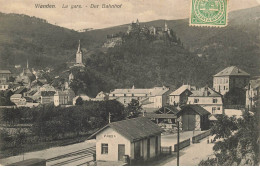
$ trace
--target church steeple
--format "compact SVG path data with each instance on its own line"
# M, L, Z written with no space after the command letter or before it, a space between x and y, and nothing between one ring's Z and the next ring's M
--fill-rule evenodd
M80 41L79 39L79 43L77 53L82 53Z
M76 58L76 64L82 64L82 61L83 53L81 49L81 46L80 41L79 39L78 51L77 49Z

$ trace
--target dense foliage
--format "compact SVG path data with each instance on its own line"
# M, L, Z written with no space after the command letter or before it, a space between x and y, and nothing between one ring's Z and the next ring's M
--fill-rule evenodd
M233 117L229 118L226 116L218 116L218 120L212 129L212 134L215 134L215 138L222 138L217 141L213 148L215 154L215 158L210 159L201 161L199 165L211 165L209 166L216 165L224 166L237 165L257 165L259 161L259 134L258 127L259 123L258 114L253 115L247 112L243 114L243 118L236 119Z
M111 115L111 122L120 120L125 119L126 115L124 108L122 104L114 100L105 101L95 102L91 101L83 102L84 104L66 108L60 107L56 107L53 105L43 105L33 108L23 108L5 109L1 109L0 113L1 124L5 127L0 130L1 138L0 146L1 151L7 148L14 148L19 146L25 142L24 138L28 139L27 140L26 144L32 143L57 140L61 139L72 138L72 137L77 138L83 135L90 134L97 129L104 126L104 125L108 124L109 112Z

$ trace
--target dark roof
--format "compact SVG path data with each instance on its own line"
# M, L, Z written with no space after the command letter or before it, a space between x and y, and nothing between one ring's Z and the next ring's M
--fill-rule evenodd
M27 89L24 87L20 87L19 89L15 91L15 94L22 94L22 93L26 92Z
M105 129L105 128L110 127L128 139L132 142L136 140L138 140L149 137L150 136L157 135L163 132L163 130L149 119L145 117L139 117L137 118L129 119L111 123L102 128L93 134L87 139L89 139L93 138L93 137Z
M215 75L214 75L215 77L220 76L249 76L251 75L246 72L242 70L235 66L231 66L229 67L228 67L221 71Z
M175 119L178 117L174 114L160 114L152 113L148 113L144 116L148 118L164 119Z
M192 91L192 95L191 93L190 97L221 97L222 95L214 90L208 87L205 87L201 90Z
M181 116L179 115L183 113L187 110L190 110L191 109L197 113L198 114L202 116L207 115L208 115L212 114L205 109L199 105L186 105L184 106L183 106L181 110L177 113L177 116Z
M44 96L42 97L47 96L55 96L53 95L57 92L53 91L41 91L41 96Z

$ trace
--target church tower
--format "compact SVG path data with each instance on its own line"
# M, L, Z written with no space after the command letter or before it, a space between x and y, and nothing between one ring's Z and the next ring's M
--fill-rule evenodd
M165 20L165 31L169 32L168 31L168 26Z
M76 64L82 64L82 59L83 55L80 44L80 40L79 39L79 44L78 49L76 55Z

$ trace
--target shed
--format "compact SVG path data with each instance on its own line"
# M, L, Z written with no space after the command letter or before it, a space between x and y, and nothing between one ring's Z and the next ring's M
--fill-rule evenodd
M181 121L181 126L182 130L186 131L201 130L207 130L209 127L209 115L212 114L202 107L198 105L185 105L187 106L183 106L181 110L177 113L177 116L180 117Z
M147 118L145 117L139 117L137 118L129 119L111 123L102 128L88 138L89 139L96 137L96 160L109 161L122 161L124 155L128 155L131 161L141 161L156 157L160 154L161 138L161 134L163 130Z

